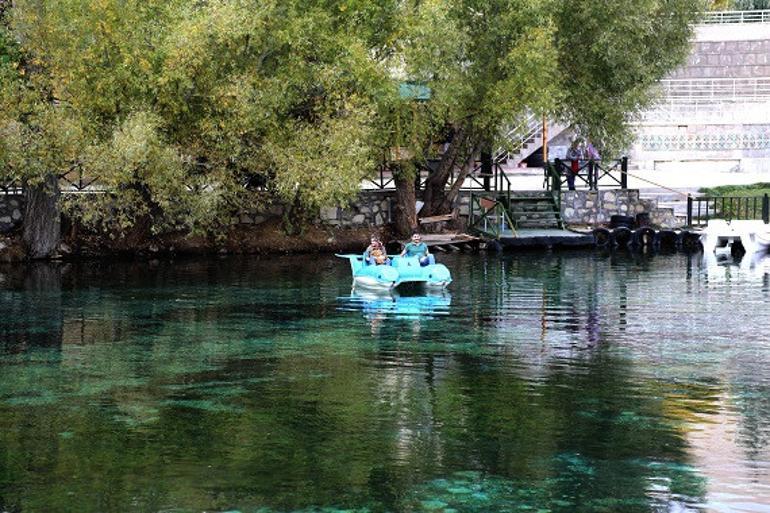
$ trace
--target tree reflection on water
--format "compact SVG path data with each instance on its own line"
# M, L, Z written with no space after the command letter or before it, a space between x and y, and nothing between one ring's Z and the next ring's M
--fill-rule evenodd
M745 345L735 346L722 336L726 305L746 288L703 292L707 286L696 261L677 255L638 260L620 255L568 254L501 258L446 256L456 278L449 295L428 296L413 290L391 298L348 296L349 270L318 259L244 260L190 261L152 266L140 262L2 269L3 316L0 397L0 508L10 511L65 511L254 510L289 511L331 507L376 511L498 511L524 509L559 511L629 511L698 510L721 479L696 448L703 425L726 417L738 430L746 455L729 452L736 466L766 465L769 412L764 397L769 344L733 322ZM736 415L724 417L726 403Z

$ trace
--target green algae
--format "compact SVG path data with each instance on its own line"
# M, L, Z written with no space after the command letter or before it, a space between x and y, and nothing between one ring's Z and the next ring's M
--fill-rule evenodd
M297 281L297 267L246 261L236 266L194 263L130 272L119 265L104 272L81 270L65 292L42 296L32 290L8 296L14 316L0 318L0 331L10 342L0 361L0 511L137 511L301 513L490 512L564 513L600 511L647 512L706 503L708 481L691 454L690 430L703 421L742 423L740 433L762 433L768 423L763 391L756 382L765 372L766 343L735 327L742 344L723 342L701 315L727 322L719 308L748 295L762 306L770 302L752 283L706 297L697 293L698 273L686 284L690 291L660 285L687 273L687 260L657 260L641 271L635 262L608 262L584 256L487 259L450 255L457 278L447 310L404 317L395 311L340 309L349 288L348 269L337 270L333 260L316 273L316 260L298 260L311 274ZM649 289L665 290L672 319L690 319L699 330L665 318L658 324L641 323L656 305ZM725 420L720 416L724 404L738 404L741 410ZM741 434L738 442L748 449L762 444ZM28 306L29 297L49 306L41 311Z

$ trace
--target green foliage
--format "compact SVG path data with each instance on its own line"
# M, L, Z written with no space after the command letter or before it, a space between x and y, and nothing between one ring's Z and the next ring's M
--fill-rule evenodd
M758 183L742 185L726 185L699 189L699 192L703 193L708 196L761 196L765 194L770 194L770 182L758 182Z
M652 101L652 85L685 60L690 47L691 26L705 7L705 3L697 0L644 0L630 3L623 0L596 2L589 0L568 0L561 2L556 19L558 26L557 44L559 49L559 78L564 94L556 113L575 124L594 141L600 141L607 154L626 147L630 140L629 120Z
M733 10L759 10L770 9L770 0L734 0L730 3L729 8Z
M357 0L258 0L194 2L187 0L63 0L56 2L17 0L6 14L8 28L0 30L0 134L0 167L23 179L78 168L111 191L103 198L72 209L88 224L122 231L149 215L156 230L171 228L207 229L245 204L261 200L239 187L246 176L261 175L270 179L272 193L282 201L300 204L307 211L345 202L355 194L362 179L396 148L399 155L412 157L398 164L407 174L453 132L461 129L470 141L495 141L503 127L516 124L530 112L555 112L609 148L627 142L629 118L651 100L650 86L686 57L691 23L705 4L698 0L644 0L639 2L572 0L427 0L416 2ZM431 100L422 103L400 97L397 90L403 81L430 88Z

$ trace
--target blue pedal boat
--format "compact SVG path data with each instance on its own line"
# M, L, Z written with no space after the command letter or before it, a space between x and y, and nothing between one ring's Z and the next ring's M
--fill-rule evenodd
M392 290L403 283L424 283L427 287L443 289L448 286L452 280L450 272L445 265L435 263L435 260L431 254L429 265L421 266L418 257L405 257L397 256L391 257L391 265L375 265L367 263L363 255L347 254L335 256L349 259L353 276L353 287L362 289L387 291Z

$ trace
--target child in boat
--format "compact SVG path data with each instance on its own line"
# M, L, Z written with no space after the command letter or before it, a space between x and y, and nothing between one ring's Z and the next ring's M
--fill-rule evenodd
M370 237L370 244L365 253L365 258L370 265L383 265L389 263L385 249L381 241L375 236Z
M406 244L400 256L414 257L418 257L421 266L427 266L430 262L430 255L427 244L423 242L419 233L414 233L411 237L411 241Z

